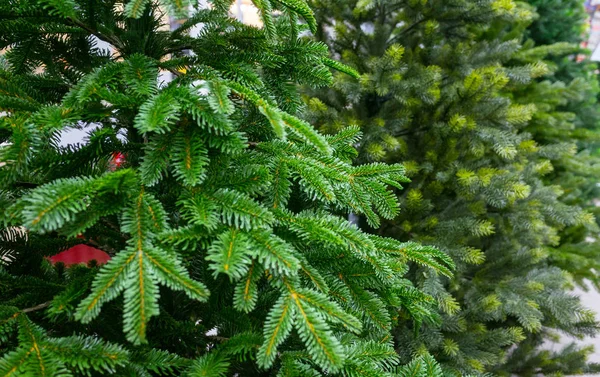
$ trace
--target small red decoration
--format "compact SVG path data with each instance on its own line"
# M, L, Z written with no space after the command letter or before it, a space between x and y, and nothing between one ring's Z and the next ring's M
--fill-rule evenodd
M87 265L90 261L95 260L99 264L105 264L111 259L110 255L103 251L83 244L79 244L49 258L51 263L55 264L61 262L68 266L82 263Z
M113 151L111 160L109 163L109 170L113 171L121 167L121 166L125 161L125 156L123 153L119 152L114 152Z

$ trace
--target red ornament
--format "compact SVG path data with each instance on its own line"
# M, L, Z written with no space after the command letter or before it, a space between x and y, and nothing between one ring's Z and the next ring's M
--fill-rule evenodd
M109 170L113 171L121 167L121 166L125 161L125 156L123 153L119 152L112 152L112 157L109 163Z
M107 253L99 249L82 244L79 244L49 258L50 262L54 264L61 262L68 266L82 263L87 265L90 261L95 260L99 264L105 264L112 258Z

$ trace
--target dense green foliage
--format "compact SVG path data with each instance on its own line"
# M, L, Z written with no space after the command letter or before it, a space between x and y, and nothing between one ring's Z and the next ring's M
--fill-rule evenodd
M318 22L317 37L329 45L336 57L362 74L359 80L339 74L332 90L310 91L308 118L327 132L337 132L344 124L357 124L366 133L359 146L359 161L403 162L411 182L399 195L403 209L399 217L374 230L361 218L361 227L376 234L434 245L451 256L458 266L454 278L441 277L415 266L409 276L417 286L437 299L441 321L414 327L413 322L402 323L396 328L397 350L405 362L416 351L427 348L450 374L541 375L575 373L600 369L584 361L591 350L570 346L557 353L542 350L559 333L580 337L597 333L598 327L593 316L570 291L574 281L597 280L593 273L599 260L598 246L586 239L599 230L592 214L592 199L597 193L598 161L594 151L598 136L597 82L593 64L573 62L573 58L584 22L581 1L533 1L529 4L500 0L379 1L373 0L313 0Z
M154 0L11 0L0 3L0 49L6 49L0 60L0 204L3 226L0 250L0 376L63 376L86 375L152 376L165 375L206 376L412 376L441 375L440 368L425 350L400 367L391 330L400 322L430 319L434 300L405 278L410 260L431 274L451 276L453 261L435 248L365 233L345 219L349 211L364 217L374 226L397 215L400 206L391 189L406 181L403 165L375 163L352 165L360 130L351 126L325 137L293 114L301 103L295 84L323 87L332 81L331 67L355 75L352 70L328 58L327 46L298 36L307 29L316 30L314 15L303 0L256 0L265 28L247 27L226 15L231 1L214 0L211 7L198 10L174 32L161 28L163 15ZM109 252L113 258L104 266L53 266L44 258L81 241ZM75 128L88 132L87 143L64 147L58 142L61 131ZM162 1L178 18L185 14L188 1ZM109 164L115 152L126 156L123 166ZM110 51L99 47L98 39L111 46ZM192 37L189 30L200 24L200 31ZM173 75L167 83L158 74Z
M0 376L111 375L138 376L361 376L558 375L600 370L585 360L592 350L571 345L555 353L545 349L560 333L576 337L596 334L600 326L570 289L590 283L599 289L600 249L590 238L599 231L592 200L598 196L599 88L593 63L575 60L586 16L579 0L312 0L255 0L264 27L246 26L228 16L231 1L215 0L204 9L191 0L11 0L0 4L0 229ZM81 242L106 250L113 258L105 266L53 266L45 258ZM85 144L61 146L60 134L76 128L89 134ZM175 31L165 29L163 10L183 20ZM123 166L110 163L116 152L126 156ZM306 107L297 88L306 86Z
M565 202L582 206L595 213L597 218L600 213L592 201L599 195L596 179L599 173L599 159L600 135L597 129L600 122L600 109L599 105L600 87L597 74L597 63L586 61L576 61L571 54L558 54L547 60L554 68L553 74L546 76L543 82L521 94L523 100L535 101L538 111L528 129L536 139L547 142L568 141L576 146L577 153L555 163L555 170L547 176L548 182L559 183L567 194L562 198ZM563 1L556 5L564 8L565 12L548 12L546 1L531 0L530 4L535 6L540 15L526 30L527 34L535 44L553 43L581 41L582 35L580 31L584 26L583 5L577 1ZM600 250L597 243L584 242L589 233L580 228L569 228L561 234L561 253L555 253L551 256L553 262L570 271L578 284L585 288L584 279L600 289L598 277L593 271L600 267ZM554 127L542 127L545 122ZM573 13L580 16L573 21ZM552 26L561 27L561 33ZM566 28L565 24L570 24L572 28ZM540 25L543 20L546 27Z
M534 20L525 30L526 40L524 49L528 49L528 60L543 58L552 71L542 78L516 91L513 98L520 103L534 103L536 111L525 129L538 143L570 146L574 152L553 160L553 171L544 176L546 184L559 186L563 193L560 199L562 203L582 207L598 216L600 212L593 202L599 195L597 180L600 164L598 152L600 113L598 98L600 91L596 72L597 64L584 60L579 62L573 54L579 51L574 43L581 43L587 25L584 21L587 17L582 2L569 0L558 1L530 0L529 4L534 6L537 14ZM588 347L567 346L555 354L546 351L548 340L552 338L551 334L530 334L502 367L503 372L531 376L541 371L545 373L575 373L587 370L598 371L598 365L586 365L586 357L594 351ZM581 288L588 289L590 284L597 290L600 286L596 272L600 264L600 249L595 241L596 234L581 226L570 226L560 229L555 247L548 257L549 263L569 273L570 279ZM546 55L552 49L557 52Z

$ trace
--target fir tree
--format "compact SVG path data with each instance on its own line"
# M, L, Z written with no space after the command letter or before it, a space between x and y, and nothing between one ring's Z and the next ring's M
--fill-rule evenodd
M231 1L214 0L209 8L198 8L175 32L162 29L163 8L184 19L191 1L165 0L159 4L150 0L9 0L0 4L0 49L6 49L0 64L1 207L3 223L0 277L0 376L114 375L257 376L317 376L321 375L374 376L441 375L439 367L426 352L402 367L390 331L400 321L434 322L433 299L405 278L409 260L423 267L426 274L450 276L453 262L435 248L366 233L344 219L349 211L366 217L372 226L398 215L399 204L391 189L406 181L404 166L375 163L351 165L360 129L350 126L325 137L294 114L301 104L295 84L323 87L332 81L331 67L354 75L354 71L328 58L327 46L298 36L305 31L318 29L312 12L304 0L256 0L265 27L247 27L226 15ZM113 258L104 266L53 267L45 258L81 240L109 252ZM87 144L61 147L59 133L72 127L88 132ZM109 170L109 160L116 152L125 155L125 163ZM161 71L174 75L172 82L161 82ZM202 24L198 36L190 36L189 29ZM112 46L109 51L99 46L98 39Z
M574 59L574 53L586 54L577 47L586 35L580 31L587 27L585 10L582 3L574 1L551 2L532 0L528 2L535 7L538 17L526 30L530 46L549 44L562 47L566 41L572 45L561 53L550 55L545 58L546 63L552 68L552 73L545 76L542 82L526 89L518 94L525 101L535 102L537 111L527 130L533 134L535 139L545 143L570 142L576 148L576 153L555 162L555 167L552 173L547 176L548 182L560 184L565 190L564 201L568 203L582 206L598 215L598 209L593 202L600 194L594 178L598 176L598 158L600 111L598 107L600 88L596 72L598 64L585 59ZM597 275L592 272L598 269L600 251L596 242L586 242L586 238L596 236L579 227L565 229L561 236L560 253L551 256L555 263L570 271L578 284L586 290L584 279L599 289L600 285ZM555 6L561 7L562 12L555 12L548 9ZM553 127L541 127L544 122Z
M332 90L308 92L319 98L310 100L309 119L327 132L336 132L343 124L356 123L366 133L359 146L359 161L404 162L411 183L398 194L405 209L396 220L384 222L378 230L370 229L369 221L361 221L363 228L377 234L431 244L449 254L458 265L454 278L444 278L414 266L409 276L420 288L437 299L442 325L400 323L395 331L401 360L408 361L413 351L426 347L441 363L445 371L454 375L493 372L500 374L576 373L593 367L585 364L586 351L569 348L557 356L540 350L540 345L557 331L579 337L596 333L598 327L593 315L570 293L572 278L581 279L598 259L595 247L580 242L597 229L592 215L584 210L592 193L569 192L569 188L595 186L591 171L572 165L589 160L586 141L596 141L594 116L581 125L561 105L594 102L594 88L581 81L555 85L553 59L577 52L573 45L559 44L535 46L524 37L536 15L529 5L508 1L338 1L314 0L319 39L327 43L340 60L362 73L359 81L339 74ZM553 21L538 19L536 25L549 25ZM583 262L582 255L592 255L591 262Z
M561 202L582 207L598 216L599 212L593 201L599 194L597 179L600 160L597 152L599 138L600 114L598 107L599 86L596 72L597 64L585 59L585 52L578 47L585 35L587 15L583 3L576 1L556 1L532 0L528 2L535 7L536 17L525 31L523 51L513 63L518 64L543 59L550 72L543 77L515 91L513 97L517 102L535 104L536 111L525 129L541 145L571 147L570 152L560 154L560 158L551 158L553 170L544 177L547 184L560 186L564 193L560 198ZM554 336L531 336L522 342L500 369L503 374L516 374L530 376L540 373L549 374L571 374L600 369L599 365L588 365L587 356L595 351L590 347L578 347L572 344L555 353L546 351L548 341ZM548 258L550 263L569 273L575 284L586 291L590 284L597 290L600 286L596 273L600 260L600 250L595 240L597 232L580 225L563 227L558 233L559 241Z

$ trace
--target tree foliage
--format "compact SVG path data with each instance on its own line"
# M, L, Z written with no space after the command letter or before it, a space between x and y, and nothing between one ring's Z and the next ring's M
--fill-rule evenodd
M373 227L398 214L399 204L392 191L407 181L403 165L375 163L352 165L360 130L352 126L326 137L295 115L301 103L295 83L324 88L332 79L330 67L351 74L355 71L329 58L327 45L300 36L301 32L318 28L312 11L304 0L257 1L265 27L249 27L227 16L231 1L214 0L204 9L191 1L111 0L15 0L0 4L0 50L6 49L0 61L0 157L0 196L5 232L21 228L3 243L0 273L0 370L2 376L111 375L143 376L166 375L207 376L299 375L396 376L436 368L426 351L410 366L399 368L390 330L401 320L433 321L432 297L405 279L409 261L422 265L429 274L451 276L454 262L434 247L367 234L345 219L349 211L364 216ZM81 241L107 251L113 258L104 266L52 266L45 258ZM60 145L60 134L74 128L88 133L86 144ZM180 18L187 13L190 4L194 10L174 32L163 28L163 9ZM111 167L110 160L117 152L125 156L124 164Z
M597 82L592 63L573 61L583 24L580 1L468 1L342 1L314 0L318 22L317 38L330 46L334 56L360 73L359 80L338 73L333 88L326 90L309 90L307 118L326 132L336 133L343 124L357 124L365 135L358 144L360 162L402 162L411 181L399 195L404 212L376 229L361 215L361 228L376 234L433 245L449 255L458 267L453 277L432 274L414 264L408 276L421 289L435 298L442 323L400 322L395 331L401 362L409 362L414 352L425 348L440 361L445 372L455 375L468 374L528 375L558 373L577 373L598 369L584 361L590 350L571 346L557 353L543 351L544 342L555 339L557 331L577 337L596 334L598 327L593 315L572 293L573 281L598 280L593 274L598 258L597 245L588 239L598 231L591 200L597 193L595 170L598 162L595 151L598 138Z

